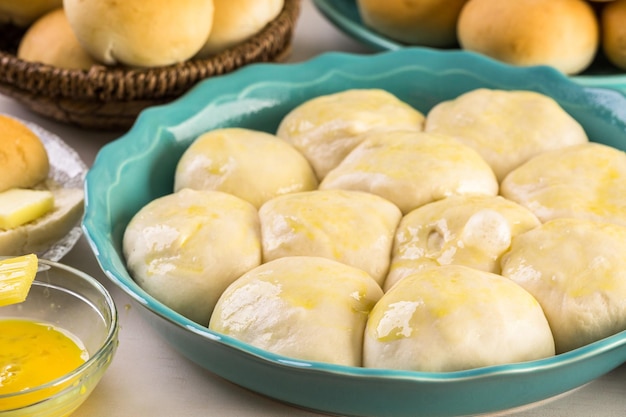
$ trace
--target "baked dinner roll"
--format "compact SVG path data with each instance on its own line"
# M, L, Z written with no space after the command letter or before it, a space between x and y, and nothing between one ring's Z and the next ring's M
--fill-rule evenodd
M80 43L90 55L100 62L111 65L123 64L128 66L149 67L169 65L184 61L194 56L205 43L211 30L214 9L213 0L123 0L64 0L64 7L69 23Z
M464 7L459 16L457 30L458 40L463 49L481 53L507 63L524 66L535 65L549 65L566 74L576 74L588 67L594 58L599 45L599 25L595 12L588 2L581 0L520 0L512 1L490 0L470 0Z
M45 180L48 176L50 166L47 151L38 136L23 123L11 117L0 115L0 156L0 192L13 188L31 188Z
M365 330L363 354L364 367L435 372L447 372L534 360L553 356L555 352L554 340L546 318L538 302L520 286L502 276L457 265L450 265L424 270L406 277L384 295L371 311Z
M368 274L361 270L326 258L310 257L287 257L268 262L243 275L226 289L217 304L209 324L210 329L274 353L298 359L350 366L361 366L363 333L369 311L382 295L382 290Z
M80 188L63 188L47 181L45 188L52 193L53 203L52 210L37 219L17 227L6 230L0 229L0 254L8 256L16 256L31 253L39 253L47 250L55 243L65 237L74 227L78 227L83 214L84 191Z
M612 64L626 71L626 0L614 0L603 6L601 10L602 49L605 55Z
M39 62L61 68L76 69L88 69L97 63L81 46L68 23L64 10L60 8L46 14L35 22L27 31L20 42L17 54L18 58L33 62Z
M447 198L422 206L409 213L401 220L395 235L390 270L383 287L386 291L402 278L423 269L452 264L462 265L488 272L500 273L500 256L509 249L513 237L538 226L540 222L528 209L499 196L452 196Z
M455 99L442 102L432 108L427 115L425 131L450 135L478 151L493 169L500 181L512 170L533 156L542 152L589 141L582 126L553 99L540 93L529 91L513 91L495 90L480 88L468 92L459 96Z
M478 194L483 195L496 195L498 191L498 183L492 170L487 163L476 151L451 137L434 133L427 133L415 131L379 131L364 136L364 140L334 169L321 182L319 189L340 189L364 191L378 195L396 204L404 214L424 204L454 195Z
M244 273L261 263L261 247L258 214L252 205L234 196L216 191L200 191L185 189L154 200L142 208L130 221L123 236L123 250L130 275L145 291L164 304L184 316L203 325L207 324L216 302L226 287Z
M468 0L389 0L385 1L377 0L357 0L358 11L365 25L390 38L409 44L436 47L448 47L453 46L457 43L456 28L458 17L463 6Z
M395 229L401 217L401 212L394 204L373 194L356 191L334 190L318 190L285 195L274 198L263 205L259 211L261 225L264 262L287 256L315 256L333 259L367 271L381 286L387 272Z
M329 171L339 164L348 153L362 141L362 135L373 130L423 130L424 115L385 90L371 89L354 89L316 97L305 102L291 110L282 120L277 131L277 135L291 144L304 155L313 167L318 179L322 179Z
M612 222L626 226L626 153L606 145L591 142L536 156L509 174L501 184L501 195L530 209L543 223L552 219L570 217Z
M184 153L178 163L175 174L174 191L186 188L222 191L235 195L249 202L258 208L266 201L278 195L316 189L318 184L314 172L305 158L289 144L273 135L259 131L239 128L225 128L208 132L197 138Z
M0 23L12 23L18 26L26 27L48 12L63 6L63 0L0 0Z
M204 58L222 51L244 41L262 30L265 26L279 15L284 5L284 0L214 0L214 14L211 32L205 44L198 53L197 57Z
M557 353L565 352L588 344L626 329L626 237L626 227L609 223L570 218L550 221L537 228L514 238L510 252L504 255L502 262L502 274L522 286L538 300L544 311L554 334Z

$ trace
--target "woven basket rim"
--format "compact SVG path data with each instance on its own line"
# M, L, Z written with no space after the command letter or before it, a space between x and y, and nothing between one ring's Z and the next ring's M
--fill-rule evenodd
M48 98L64 98L93 101L121 101L166 99L179 96L199 81L205 78L230 72L244 65L255 62L270 61L284 53L289 46L300 11L300 0L285 0L283 9L276 18L264 27L260 32L243 42L208 58L202 59L193 59L176 64L161 67L138 68L109 67L97 65L88 70L58 68L47 64L24 61L14 54L0 50L0 84L4 84L4 89L17 90L22 94L31 94Z

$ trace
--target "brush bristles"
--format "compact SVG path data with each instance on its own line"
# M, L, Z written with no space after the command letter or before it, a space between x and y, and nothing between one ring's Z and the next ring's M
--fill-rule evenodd
M38 261L37 256L32 254L22 256L4 259L0 260L0 306L23 302L26 298L36 274L38 267Z

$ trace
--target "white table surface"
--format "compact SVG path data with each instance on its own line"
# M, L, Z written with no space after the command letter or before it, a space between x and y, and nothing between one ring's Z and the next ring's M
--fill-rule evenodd
M72 417L134 417L145 416L158 417L237 416L288 416L299 417L320 415L283 404L241 388L212 374L187 360L163 341L138 313L139 306L109 282L100 269L85 239L81 238L77 245L62 261L96 277L110 290L118 306L121 329L119 347L110 368L87 401L74 413ZM518 417L621 417L626 415L626 366L623 366L568 395L513 414ZM369 54L371 51L345 35L325 20L309 0L303 0L302 11L295 34L291 61L301 61L326 51L334 50ZM10 98L0 95L0 113L7 113L36 123L58 135L77 151L89 166L102 145L118 137L119 133L97 132L75 128L43 118L31 112Z

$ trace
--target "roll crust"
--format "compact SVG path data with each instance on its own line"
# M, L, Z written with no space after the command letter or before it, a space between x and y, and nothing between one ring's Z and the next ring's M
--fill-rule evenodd
M549 65L567 74L576 74L588 67L593 60L599 44L599 23L593 8L584 0L553 0L548 2L539 0L500 1L498 0L470 0L459 14L457 33L461 47L467 50L478 52L507 63L524 66L535 65Z
M1 173L0 178L0 192L13 188L31 188L47 178L49 171L49 162L47 152L42 142L26 125L15 119L6 116L0 115L0 156Z

